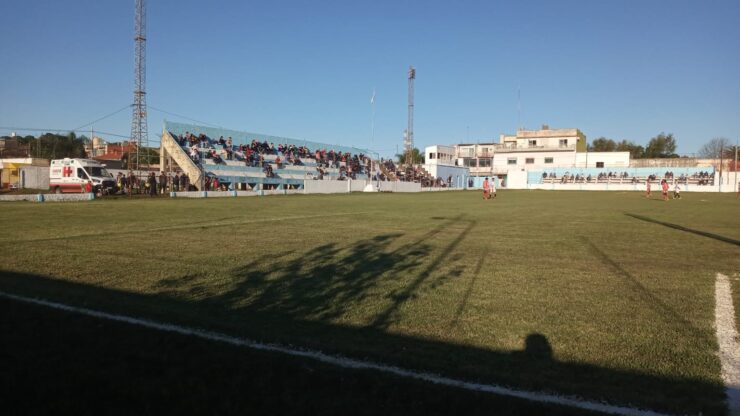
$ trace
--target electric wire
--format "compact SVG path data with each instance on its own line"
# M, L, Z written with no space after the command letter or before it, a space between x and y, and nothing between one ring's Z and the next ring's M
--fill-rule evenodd
M72 131L76 131L89 126L99 121L103 120L119 113L124 110L132 107L132 104L129 104L124 107L115 111L115 112L109 114L99 118L93 121L78 127L72 130Z
M210 126L216 128L222 128L222 126L195 119L189 117L174 113L154 107L154 106L149 105L148 108L149 108L156 111L162 112L162 113L189 120L198 123Z

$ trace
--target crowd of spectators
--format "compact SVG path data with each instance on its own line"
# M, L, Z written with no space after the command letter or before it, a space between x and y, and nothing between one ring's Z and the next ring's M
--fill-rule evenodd
M194 190L194 189L187 174L178 172L167 174L161 171L158 176L155 172L138 176L130 171L128 177L125 173L119 172L115 178L116 184L115 193L120 195L131 194L147 194L153 196L159 194L165 194L172 191L176 192Z
M396 180L408 182L415 182L420 183L422 187L452 187L452 175L447 178L435 177L430 174L419 165L397 165L390 159L380 159L380 165L381 169L375 172L372 177L372 180L377 181Z
M576 174L565 172L562 176L558 178L555 172L542 172L543 181L553 182L557 181L561 183L585 183L616 182L624 183L626 179L631 183L642 183L646 181L658 181L659 174L652 174L645 176L632 176L627 172L613 172L600 172L595 178L590 174L586 175ZM660 178L682 184L688 183L689 179L693 180L699 185L707 185L712 183L712 175L708 172L703 171L692 175L681 174L676 178L673 172L668 171Z
M298 146L291 144L281 144L275 145L266 141L253 140L249 143L235 146L231 137L226 138L222 137L213 141L203 134L196 135L186 131L185 135L177 135L176 140L180 146L189 148L189 155L196 164L201 164L201 156L217 164L222 164L229 160L238 160L244 162L246 166L262 168L268 177L275 177L271 162L264 156L275 155L274 162L280 170L286 165L299 166L304 165L303 159L311 159L317 166L317 176L323 177L326 172L321 168L332 168L339 169L339 179L351 178L355 180L357 174L370 172L371 159L363 154L353 154L346 152L322 149L311 150L305 146Z

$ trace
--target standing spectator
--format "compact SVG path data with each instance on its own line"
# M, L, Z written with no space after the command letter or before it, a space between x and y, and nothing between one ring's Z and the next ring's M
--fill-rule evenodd
M133 194L135 189L138 189L138 183L136 175L132 172L131 172L128 179L129 193L130 195Z
M176 173L173 179L173 189L175 192L179 192L180 178L178 173Z
M650 178L649 176L646 180L646 198L650 198L651 196L651 185Z
M160 172L159 181L159 193L164 195L167 187L167 177L163 170Z
M156 195L157 189L157 180L154 172L151 172L148 178L147 182L145 186L148 185L148 188L150 197L154 197Z
M122 185L123 187L122 180L122 173L120 172L119 171L116 177L116 185L117 191L119 194L122 190Z

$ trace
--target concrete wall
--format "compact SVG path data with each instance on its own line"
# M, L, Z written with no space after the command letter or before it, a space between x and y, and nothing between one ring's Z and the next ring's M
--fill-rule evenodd
M4 195L0 196L0 201L20 201L43 202L66 202L83 201L94 200L95 198L94 194L90 193L80 193L76 194L37 194L15 195Z
M19 184L20 188L33 189L40 189L44 190L49 189L49 167L31 166L20 167L20 175Z
M523 170L510 170L507 175L506 182L506 188L511 189L528 189L527 179L528 175L527 171Z
M363 192L367 184L370 184L374 182L370 180L352 180L350 186L351 193L352 192Z
M604 168L617 167L630 167L630 156L629 152L581 152L576 154L576 163L575 167L596 167L597 162L604 162Z
M553 190L571 190L594 191L634 191L645 192L646 187L644 183L634 184L610 184L606 183L596 184L567 184L554 183L550 184L532 184L528 185L527 189ZM681 184L681 192L723 192L730 193L737 192L737 185L733 186L731 182L723 180L723 184L716 182L715 185L703 185ZM653 184L652 193L659 195L661 191L659 185ZM673 186L671 183L669 190L671 196L673 191Z
M341 193L346 193L350 192L351 186L349 181L321 180L306 180L304 183L304 193L309 194L320 193L318 194Z
M470 171L469 168L457 166L451 166L435 164L425 164L424 169L435 177L441 177L445 182L449 176L452 176L452 186L457 187L463 187L466 180L470 175Z
M385 182L380 182L380 191L387 192L421 192L421 185L418 183L410 182L390 181Z

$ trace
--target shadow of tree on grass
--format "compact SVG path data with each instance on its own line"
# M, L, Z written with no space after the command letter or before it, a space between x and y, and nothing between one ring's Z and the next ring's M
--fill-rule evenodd
M722 384L688 377L664 377L638 372L556 360L545 334L535 333L527 334L524 351L500 351L396 333L387 329L400 319L406 302L451 281L470 267L473 277L459 307L450 311L451 319L463 309L476 275L482 267L482 260L468 262L459 246L476 225L475 221L458 217L446 220L414 240L405 241L400 233L373 235L343 246L338 243L323 244L302 252L287 251L274 256L266 270L258 267L259 259L231 269L218 291L208 291L207 276L189 273L176 278L162 280L154 293L135 293L16 272L0 271L0 290L109 311L203 328L267 342L275 342L317 349L329 353L377 361L407 368L487 383L494 383L525 390L551 392L658 410L685 413L724 414ZM591 244L594 253L631 284L636 292L669 320L678 316L669 306L658 302L634 282L630 275ZM374 307L365 326L337 324L339 320L359 307ZM686 322L678 320L684 331L693 330Z

